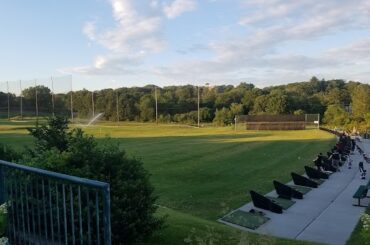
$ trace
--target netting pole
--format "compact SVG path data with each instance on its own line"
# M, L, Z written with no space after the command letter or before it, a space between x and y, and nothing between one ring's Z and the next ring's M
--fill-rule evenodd
M234 119L235 123L235 132L237 132L237 118L236 114Z
M198 109L198 124L197 122L198 126L199 129L200 125L200 90L199 86L197 86L198 90L197 92L198 96L198 101L197 105Z
M119 95L117 90L116 95L116 109L117 117L117 121L118 123L120 119L119 118Z
M36 117L37 119L39 114L38 111L38 98L37 85L37 81L35 78L35 107L36 113Z
M71 120L72 124L74 120L73 109L73 84L72 77L71 75L70 90L71 88L70 95L71 93L70 98L71 115Z
M6 84L7 82L7 100L8 114L8 119L10 122L10 98L9 87L9 83L7 80Z
M94 106L95 108L94 103L94 91L91 92L92 104L92 111L93 119L95 116L95 110Z
M158 104L157 91L157 87L155 87L155 103L156 117L156 124L158 124Z
M320 127L320 114L318 114L318 130Z
M23 98L22 83L20 79L19 83L20 87L20 116L22 120L23 118Z
M53 77L51 77L51 81L52 93L52 114L54 118L55 116L55 108L54 93L54 88Z

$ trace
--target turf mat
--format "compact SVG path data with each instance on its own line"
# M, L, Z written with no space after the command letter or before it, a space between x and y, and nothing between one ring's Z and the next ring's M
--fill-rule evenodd
M310 179L312 180L318 184L319 185L320 185L326 181L322 179Z
M295 201L285 199L281 198L280 198L265 196L280 206L285 210L292 206L295 202Z
M298 191L302 193L303 194L307 194L310 190L311 192L311 188L309 187L294 185L290 185L291 189L292 187L293 189Z
M238 210L225 216L221 219L221 220L234 224L247 228L255 230L256 229L263 224L269 220L269 218L261 215L259 214L247 212L240 210Z

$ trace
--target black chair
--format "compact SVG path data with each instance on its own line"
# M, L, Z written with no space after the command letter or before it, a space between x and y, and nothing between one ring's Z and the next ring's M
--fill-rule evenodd
M286 185L275 180L273 182L276 192L279 196L280 197L286 199L296 198L297 199L303 199L303 194L300 192Z
M318 183L310 179L300 175L293 172L291 174L293 181L295 185L308 186L306 187L316 188L318 187Z
M283 213L283 208L279 205L275 203L271 200L264 196L254 191L250 191L250 196L251 194L252 201L255 207L271 211L272 212L280 214Z

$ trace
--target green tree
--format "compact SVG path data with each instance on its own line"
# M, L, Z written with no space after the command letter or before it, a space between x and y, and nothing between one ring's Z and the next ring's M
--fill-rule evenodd
M352 111L354 116L357 117L361 117L363 118L365 114L370 112L370 85L365 84L361 84L356 87L353 92L352 97Z
M230 112L232 116L240 115L244 114L244 111L243 104L232 103L230 107Z
M52 108L52 98L51 91L49 88L42 85L37 85L39 86L31 87L27 88L22 91L24 107L25 110L28 110L35 111L36 107L36 96L37 98L37 104L39 112L40 113L45 112L50 113Z
M141 120L146 121L151 121L154 119L155 113L155 103L154 99L152 95L146 95L140 98L140 114Z
M215 124L218 126L224 126L231 123L233 118L231 113L230 110L224 107L225 108L219 109L221 110L217 109L215 115L213 122Z
M343 107L336 105L329 105L327 109L324 114L324 123L331 125L340 126L344 126L349 123L349 113L344 110Z

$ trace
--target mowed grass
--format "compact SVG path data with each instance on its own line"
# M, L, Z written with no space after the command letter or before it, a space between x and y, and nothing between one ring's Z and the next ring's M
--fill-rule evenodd
M335 138L330 134L317 130L293 131L247 131L241 130L234 132L232 128L216 128L212 127L194 128L185 126L130 123L102 123L83 130L103 141L107 135L119 143L130 155L140 158L144 163L145 168L151 173L151 180L159 197L157 202L161 207L158 214L168 214L168 228L162 231L151 240L149 244L183 244L185 239L191 236L207 236L214 232L216 239L222 241L243 239L239 231L214 222L231 210L235 209L250 201L248 190L255 190L265 194L273 189L272 180L286 182L290 180L291 171L302 173L304 165L311 164L314 157L320 152L325 152L335 143ZM5 124L0 126L0 142L10 144L20 149L24 146L32 146L32 139L26 135L25 124L17 126ZM278 239L278 243L287 244L287 241ZM207 229L216 229L215 231L207 231ZM217 238L218 234L222 237Z

